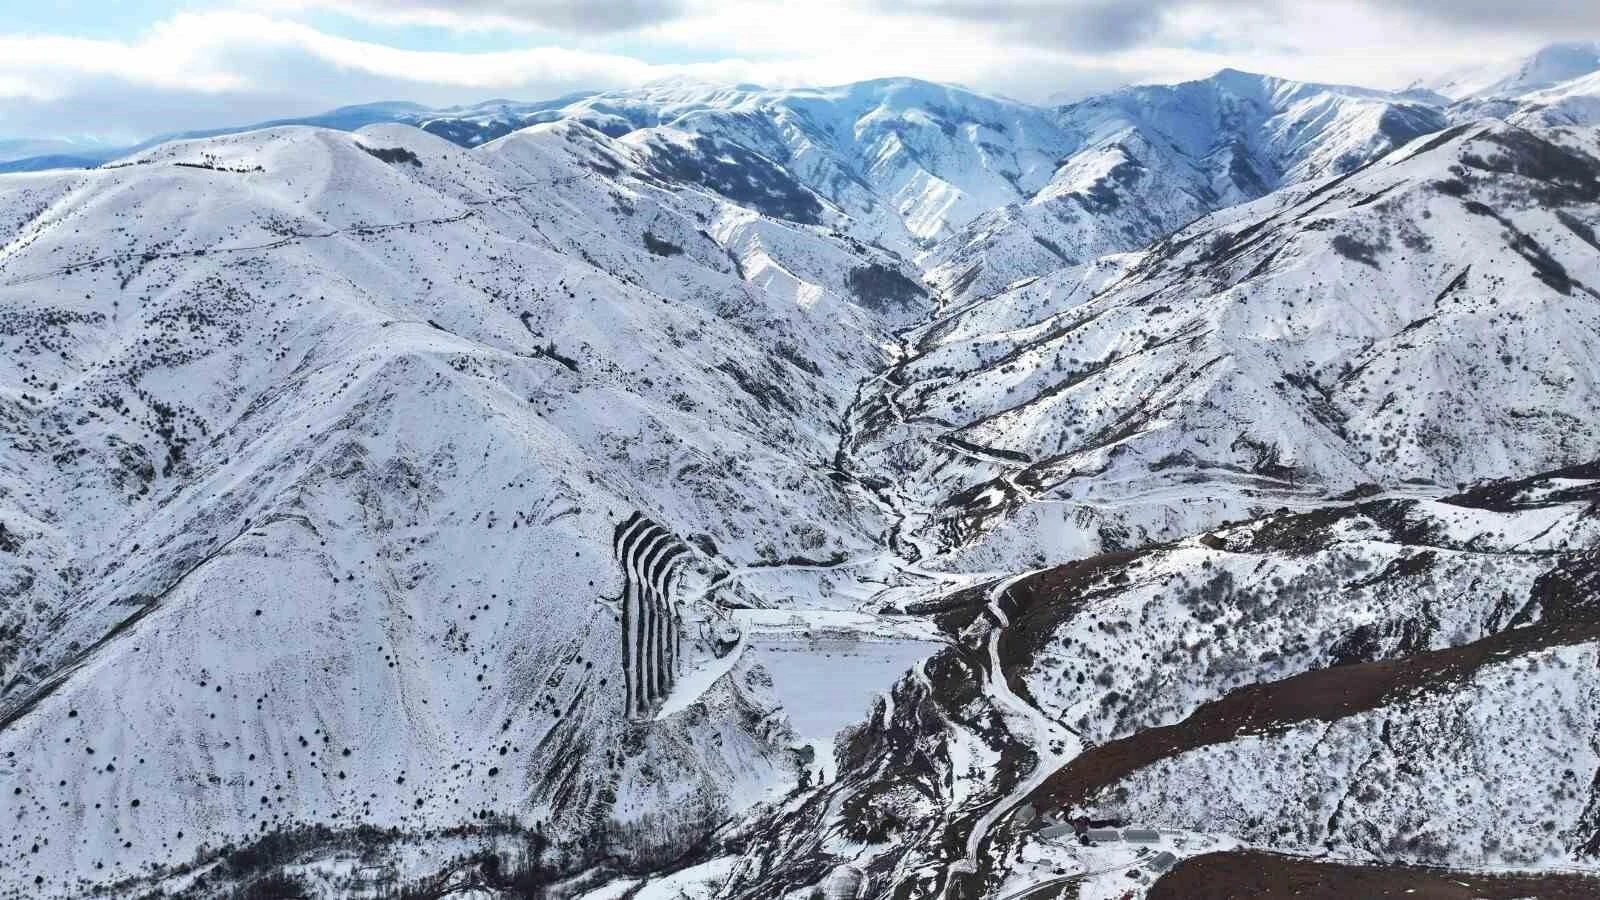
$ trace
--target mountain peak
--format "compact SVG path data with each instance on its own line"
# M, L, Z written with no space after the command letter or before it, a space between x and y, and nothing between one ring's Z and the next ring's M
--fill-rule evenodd
M703 90L708 91L735 90L755 92L766 90L764 86L752 83L744 83L734 84L729 82L683 74L676 74L650 80L639 86L640 90L652 91L661 90Z
M1542 90L1600 71L1600 42L1590 40L1558 42L1547 45L1526 56L1460 69L1430 83L1420 82L1414 86L1431 90L1455 100L1507 99Z
M1173 85L1150 85L1125 88L1124 92L1158 91L1171 89L1221 91L1241 95L1263 97L1270 95L1278 98L1297 97L1313 93L1323 93L1355 98L1392 99L1401 96L1387 91L1344 84L1307 81L1229 67L1225 67L1205 77Z
M1586 41L1582 42L1565 42L1548 45L1529 57L1518 70L1512 83L1506 86L1518 88L1523 92L1550 87L1554 85L1600 71L1600 42Z
M1201 80L1216 81L1247 80L1255 81L1282 80L1271 76L1230 67L1225 67L1218 70L1207 78Z

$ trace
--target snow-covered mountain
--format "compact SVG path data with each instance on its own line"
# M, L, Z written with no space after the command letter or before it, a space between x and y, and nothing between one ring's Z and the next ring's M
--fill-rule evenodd
M928 246L984 212L1035 192L1047 182L1067 142L1050 111L961 89L908 79L889 79L821 89L769 90L751 86L728 87L678 79L638 89L593 95L557 108L518 111L525 122L572 120L637 145L678 168L712 170L731 147L781 167L812 192L850 217L852 236L905 253ZM470 145L501 127L495 124L477 135L478 117L440 117L419 124L424 128Z
M1575 41L1548 45L1529 56L1481 64L1418 83L1413 87L1431 91L1454 101L1500 99L1510 99L1550 88L1600 71L1600 41Z
M384 126L351 134L298 128L168 145L94 172L7 178L3 259L3 524L5 814L13 836L0 847L0 881L17 893L59 894L253 837L266 828L377 824L422 833L475 821L512 821L574 859L615 855L654 865L785 776L784 727L755 677L743 669L708 688L695 712L650 728L623 716L612 527L637 510L684 537L708 573L871 548L877 513L829 475L837 420L882 358L874 338L920 300L847 292L852 271L900 279L894 257L733 206L699 189L651 176L632 149L575 124L524 131L471 153L409 127Z
M1456 100L1448 109L1453 120L1464 123L1484 118L1499 118L1519 124L1549 128L1600 123L1600 42L1575 42L1551 45L1528 57L1481 67L1460 75L1441 86L1441 90Z
M954 307L908 338L908 352L887 374L862 452L914 492L929 540L972 554L976 535L1001 526L972 564L981 569L1038 555L1053 560L1180 535L1258 510L1309 503L1365 485L1445 485L1600 456L1600 392L1589 360L1600 352L1600 262L1592 224L1600 214L1600 173L1592 128L1572 147L1503 123L1484 122L1425 137L1349 175L1291 189L1201 220L1146 250L1060 271L986 299Z
M1557 128L1600 124L1600 71L1550 87L1522 95L1512 100L1489 101L1483 104L1464 104L1458 112L1458 118L1467 119L1474 114L1491 113L1515 123L1546 128Z
M1593 896L1596 866L1600 605L1596 566L1596 467L1589 465L1428 501L1387 498L1246 522L1177 541L1025 573L929 603L951 637L950 647L903 678L840 746L841 772L829 785L769 808L702 853L673 886L691 897L791 897L773 886L816 886L817 896L1028 896L1068 889L1083 897ZM861 893L829 894L844 881Z
M844 214L850 236L908 256L923 255L934 283L964 297L993 292L1011 281L1109 252L1133 249L1207 212L1303 179L1346 170L1414 135L1444 127L1444 118L1434 107L1408 97L1358 88L1305 84L1227 70L1209 79L1181 85L1133 88L1062 108L1036 107L955 87L902 78L817 89L776 90L675 79L639 88L529 103L500 101L434 111L393 103L351 107L308 119L268 123L355 129L376 122L407 122L469 149L534 125L570 120L640 147L677 172L715 172L724 157L737 157L735 175L753 162L779 168L822 203ZM726 179L709 185L740 204L787 192ZM817 214L803 198L796 207L764 210L805 221Z
M1312 879L1338 897L1427 888L1492 879L1511 896L1586 896L1600 848L1595 484L1600 483L1600 131L1585 115L1590 80L1561 60L1530 68L1490 106L1231 72L1047 109L906 78L791 91L679 81L528 105L502 101L443 111L388 104L335 111L326 122L166 141L97 168L0 177L0 805L0 896L947 897L1205 897L1236 876Z
M1299 83L1227 69L1207 79L1170 86L1135 87L1061 108L1055 117L1072 141L1045 188L977 219L931 253L930 279L957 300L985 296L1015 282L1110 253L1135 249L1207 213L1253 199L1289 184L1346 172L1419 135L1442 129L1447 122L1439 108L1401 96L1356 88Z
M112 149L101 142L92 140L54 139L9 139L0 141L0 164L42 157L78 157L93 158Z
M1448 122L1438 106L1411 97L1358 88L1300 83L1230 70L1182 85L1132 88L1057 109L1033 107L952 87L903 78L833 88L777 91L680 81L586 97L566 105L430 118L420 126L469 146L503 132L509 121L576 120L624 141L671 151L681 162L708 169L730 146L772 162L847 216L850 235L921 259L932 283L956 300L991 293L1014 281L1113 252L1134 249L1205 213L1260 196L1283 185L1344 172L1420 134L1440 130Z

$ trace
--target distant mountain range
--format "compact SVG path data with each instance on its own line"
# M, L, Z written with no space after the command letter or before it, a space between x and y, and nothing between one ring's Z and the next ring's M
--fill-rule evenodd
M775 90L674 80L637 89L576 95L535 103L495 100L471 106L436 109L396 102L347 107L312 117L271 121L248 127L166 135L132 148L96 148L0 161L0 172L91 166L161 143L291 125L353 130L384 122L411 124L463 147L475 147L534 124L575 120L611 137L641 142L676 131L743 148L785 169L804 189L853 218L856 233L903 252L925 255L931 282L964 297L990 293L1015 280L1147 242L1204 213L1256 197L1299 180L1344 172L1409 138L1478 116L1576 126L1600 120L1600 53L1593 42L1549 46L1528 59L1477 67L1397 92L1295 82L1230 70L1184 85L1132 87L1060 107L1036 107L957 88L903 78L824 89Z
M1449 101L1514 99L1586 77L1600 71L1600 42L1581 41L1552 44L1527 57L1481 64L1413 85L1415 89L1429 91Z

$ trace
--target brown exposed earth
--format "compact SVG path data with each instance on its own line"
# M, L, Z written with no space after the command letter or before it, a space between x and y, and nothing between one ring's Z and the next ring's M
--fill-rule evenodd
M1389 897L1411 900L1592 900L1600 896L1600 878L1571 874L1488 874L1394 865L1374 866L1296 858L1259 851L1247 850L1200 855L1182 862L1153 885L1148 900L1275 900L1280 897L1306 900L1364 900Z
M1261 734L1312 720L1333 721L1465 682L1485 664L1549 647L1600 641L1600 608L1593 602L1600 585L1600 571L1593 557L1585 556L1542 577L1535 592L1545 618L1464 645L1398 659L1343 665L1310 671L1280 681L1254 684L1234 691L1200 707L1181 723L1151 729L1089 749L1048 778L1029 799L1037 808L1069 808L1089 802L1101 789L1146 766L1201 747L1228 742L1244 734Z

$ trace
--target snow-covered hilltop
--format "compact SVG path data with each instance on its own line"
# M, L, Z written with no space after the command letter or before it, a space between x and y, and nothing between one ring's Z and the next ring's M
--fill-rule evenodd
M515 820L568 852L625 852L658 861L759 793L786 751L764 695L735 677L716 686L703 713L642 730L622 715L611 528L641 510L695 543L708 566L859 553L872 546L877 514L828 476L837 419L883 358L872 342L887 321L844 287L853 271L897 273L894 257L734 208L715 196L650 177L627 148L576 125L522 131L472 154L406 126L383 126L353 134L295 128L169 145L93 173L5 178L3 353L4 689L8 884L49 872L39 890L63 892L83 878L118 879L277 827L369 823L421 831L488 818ZM888 305L903 316L920 298Z
M1044 108L906 78L788 91L679 81L531 104L502 101L443 111L390 103L335 111L315 122L159 143L98 167L0 176L0 818L0 896L372 896L1011 897L1076 885L1081 898L1195 896L1230 867L1352 881L1437 877L1423 866L1524 870L1515 895L1582 896L1599 852L1594 660L1600 642L1594 461L1600 458L1600 148L1593 48L1574 44L1503 69L1393 93L1233 72Z

